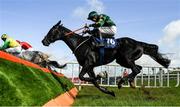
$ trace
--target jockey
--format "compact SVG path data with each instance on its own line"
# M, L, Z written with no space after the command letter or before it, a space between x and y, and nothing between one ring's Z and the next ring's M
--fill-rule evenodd
M0 48L0 50L3 50L14 55L17 55L21 53L21 47L19 43L15 40L11 38L6 34L3 34L1 37L1 38L4 42L4 43Z
M15 40L21 45L22 49L23 49L27 51L33 51L34 50L30 44L26 42L22 42L18 40Z
M93 27L95 28L91 31L87 31L87 33L92 34L97 37L100 37L101 41L103 37L108 37L112 38L116 33L116 26L114 22L110 19L110 17L104 14L99 14L95 11L91 11L93 12L90 12L88 16L88 20L90 20L94 22L96 23L94 23L89 25L89 27ZM104 46L103 42L100 42L102 43L100 44Z

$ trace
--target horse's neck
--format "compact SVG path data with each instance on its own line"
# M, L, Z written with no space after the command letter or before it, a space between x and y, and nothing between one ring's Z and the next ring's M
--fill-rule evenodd
M64 37L63 41L67 44L70 49L74 52L79 45L83 43L83 41L87 39L86 37L83 37L78 34L74 34L76 33L70 35L64 36ZM67 28L62 26L62 28L65 32L65 34L68 33L73 32Z
M73 51L75 50L79 43L79 41L80 43L82 38L84 38L76 35L70 35L69 37L67 36L64 37L63 41L67 44L69 48Z

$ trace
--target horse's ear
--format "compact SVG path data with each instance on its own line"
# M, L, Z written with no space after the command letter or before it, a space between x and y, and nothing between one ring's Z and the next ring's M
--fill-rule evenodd
M61 21L61 20L55 25L56 26L60 25Z

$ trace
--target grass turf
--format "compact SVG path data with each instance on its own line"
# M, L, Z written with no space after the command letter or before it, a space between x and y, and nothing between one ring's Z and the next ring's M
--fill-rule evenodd
M51 99L69 90L75 86L65 77L55 77L57 76L50 74L52 73L46 73L38 69L33 68L25 66L21 64L14 63L3 59L0 59L0 106L41 106L43 105Z
M79 90L79 95L77 97L73 106L180 106L180 89L179 87L175 88L135 88L137 89L125 88L119 89L115 87L113 88L108 87L109 90L113 90L115 92L116 96L117 97L113 97L109 95L105 94L101 92L93 86L83 86L82 90L80 92Z

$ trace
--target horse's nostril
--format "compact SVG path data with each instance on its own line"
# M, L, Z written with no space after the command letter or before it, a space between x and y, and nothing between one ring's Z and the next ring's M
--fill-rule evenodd
M42 44L45 46L49 46L48 42L46 40L42 40Z
M42 44L45 46L49 46L49 44Z
M42 42L43 46L45 43L43 39Z

